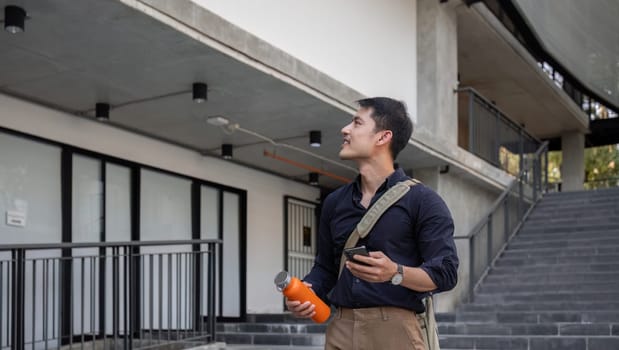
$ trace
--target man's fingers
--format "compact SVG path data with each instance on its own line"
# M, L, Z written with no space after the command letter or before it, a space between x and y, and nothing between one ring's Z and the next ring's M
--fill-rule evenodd
M371 265L373 265L375 264L374 260L376 260L372 257L364 256L363 255L355 254L353 257L356 261L364 263ZM354 264L354 261L353 262Z
M383 258L387 256L381 251L371 251L373 252L369 252L370 256L370 257L375 258Z
M295 317L304 318L309 318L315 316L315 306L309 302L300 303L299 301L291 301L287 300L286 303L288 310L292 312Z

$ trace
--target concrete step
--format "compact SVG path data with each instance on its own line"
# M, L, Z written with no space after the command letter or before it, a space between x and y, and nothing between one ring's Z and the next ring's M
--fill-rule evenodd
M539 233L541 234L546 233L587 233L592 234L598 232L602 232L611 231L617 233L619 232L619 222L612 223L585 224L563 225L557 225L549 224L523 228L521 232L523 235L527 235Z
M599 263L597 264L590 264L586 265L574 264L554 264L530 266L497 266L491 270L492 274L530 275L533 278L539 275L546 275L558 273L568 273L603 272L612 273L619 270L619 263Z
M543 272L535 274L523 274L517 275L500 273L495 270L491 270L483 283L528 283L532 281L543 284L546 283L550 284L555 283L574 283L593 284L608 281L619 281L619 272L615 271L607 272L576 272L572 271L550 274Z
M289 312L282 312L284 313L270 314L260 314L262 313L248 314L246 316L246 323L276 323L299 324L315 324L309 319L300 319L295 317Z
M592 212L587 216L578 218L571 215L551 215L544 217L538 214L537 216L530 215L525 222L525 226L531 224L559 224L579 222L587 223L604 222L608 222L610 223L617 222L617 217L603 214L596 214L596 212Z
M617 198L619 195L615 194L616 195L609 195L601 197L591 197L569 198L568 199L564 198L557 200L550 200L547 198L542 199L536 206L536 208L559 207L574 207L587 208L593 205L608 205L613 206L617 204Z
M255 333L278 333L301 334L321 334L325 332L327 326L326 324L304 323L250 323L247 322L243 323L217 323L217 332L232 332Z
M584 231L572 232L565 231L553 232L541 232L523 231L516 235L512 241L512 242L554 240L564 240L588 238L601 239L614 238L619 237L619 229L615 230Z
M556 349L565 350L610 350L619 349L619 337L614 336L505 336L456 335L455 335L440 335L440 340L441 348L462 349L491 349L514 350L552 350Z
M246 332L247 333L229 332L221 332L216 334L216 340L219 342L224 342L228 344L244 344L267 345L290 346L320 346L324 345L325 339L325 334L298 334L276 333Z
M496 261L495 266L527 266L550 265L577 264L602 264L615 263L619 264L619 255L598 255L596 256L574 256L570 257L566 256L560 257L553 256L547 257L540 256L536 257L502 257Z
M586 197L587 198L596 197L615 196L619 195L619 188L613 188L590 190L577 191L567 192L549 192L544 195L543 200L569 199Z
M559 323L605 324L619 324L619 316L617 311L568 311L525 311L476 312L469 311L465 312L456 312L456 322L471 324L476 323L492 324L499 323L517 323L536 324Z
M555 205L543 204L538 204L535 209L531 214L535 214L534 217L552 214L558 217L566 217L570 214L580 214L584 213L593 216L597 217L604 214L609 214L616 213L618 209L616 202L603 202L583 204L567 204L563 202ZM585 219L589 216L584 216L580 217ZM612 215L608 216L612 218Z
M616 218L611 219L607 218L575 219L576 218L563 219L556 219L553 221L545 219L543 220L538 219L532 220L527 220L518 234L533 232L531 233L542 232L549 232L547 231L542 231L541 228L549 228L549 227L562 229L583 226L587 226L591 228L583 231L603 231L608 230L603 227L607 225L612 226L619 226L619 222ZM570 231L550 231L553 232L568 232Z
M475 335L542 335L557 336L561 335L582 336L592 335L603 336L619 335L619 324L605 323L590 324L554 322L555 323L498 323L494 324L480 323L447 323L439 324L439 334L444 335L460 335L464 334Z
M610 245L614 246L619 245L619 236L616 238L603 238L597 239L593 237L589 237L583 236L583 238L577 239L555 240L550 239L533 241L519 240L515 240L508 244L508 249L530 249L549 248L560 249L572 247L601 247Z
M587 301L565 302L560 301L527 303L498 305L494 303L482 303L476 300L475 302L459 306L456 315L465 314L471 312L498 314L502 314L506 313L515 317L528 315L535 313L554 320L557 317L563 317L571 322L582 322L594 320L601 322L614 322L619 312L619 301ZM456 321L456 318L443 320L447 322ZM497 320L496 316L489 316L491 320ZM537 316L533 321L537 323L540 319ZM531 322L531 318L527 316L527 320ZM441 317L447 317L447 314Z
M609 205L600 205L596 207L567 208L549 207L539 209L535 208L528 218L534 219L535 218L564 218L566 217L581 218L585 219L591 217L612 217L616 215L617 209Z
M561 201L552 202L552 201L542 201L535 206L535 208L540 210L555 209L570 209L570 210L578 208L582 211L596 211L591 209L592 207L596 209L605 208L603 207L612 208L616 208L617 202L617 198L607 197L609 198L599 198L581 199Z
M612 256L619 255L619 245L604 245L606 246L573 247L560 249L552 248L541 248L537 249L533 248L523 249L507 249L502 253L501 258L514 258L519 257L523 258L534 257L565 257L588 256L605 256L610 255Z
M619 291L619 281L606 279L595 283L568 282L562 283L546 283L533 280L526 283L514 283L510 281L505 281L505 283L491 283L485 282L476 290L480 293L505 293L509 292L513 293L532 292L543 292L547 290L562 291L568 291L573 293L594 290L600 292L608 292Z
M549 291L541 293L539 292L511 293L477 293L475 296L475 301L481 303L494 303L513 304L528 303L551 302L561 301L562 302L570 302L582 300L613 301L619 299L619 291L609 292L601 292L593 291L578 293L573 293L570 291Z
M543 212L556 210L560 212L595 212L599 210L617 210L617 203L616 198L611 200L598 199L594 199L579 201L569 201L563 200L555 202L549 202L543 201L537 204L535 208L535 212Z

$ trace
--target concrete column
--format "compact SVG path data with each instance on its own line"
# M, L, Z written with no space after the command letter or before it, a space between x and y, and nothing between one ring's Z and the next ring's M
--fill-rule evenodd
M585 134L578 132L571 132L563 135L561 140L562 144L562 164L561 168L562 182L562 191L576 191L584 189L585 169L584 153L585 143Z
M414 135L421 140L427 140L434 146L439 147L446 144L457 145L458 120L457 115L457 96L453 91L457 85L458 64L457 59L457 19L455 7L458 2L452 1L442 4L436 0L417 0L417 87L418 95L416 116L417 120L416 129Z

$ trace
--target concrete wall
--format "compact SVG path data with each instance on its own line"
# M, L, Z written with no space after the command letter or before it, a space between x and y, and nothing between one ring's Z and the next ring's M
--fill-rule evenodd
M204 157L195 152L125 131L106 124L65 114L0 94L0 126L135 162L242 189L247 190L247 312L282 312L282 299L273 286L273 275L283 268L283 196L289 195L313 201L320 197L318 189L282 178L257 171L215 158Z
M348 86L368 96L380 95L394 97L405 101L412 112L416 111L417 96L416 83L416 0L395 0L384 2L370 0L310 1L294 1L277 0L265 1L237 0L218 1L214 0L192 0L198 4L236 25Z
M467 235L475 226L485 216L492 205L498 198L501 193L498 189L494 189L484 186L483 187L471 181L452 173L440 174L438 192L445 201L452 213L454 220L456 237ZM438 295L436 299L437 307L437 311L451 311L468 296L469 278L469 264L470 260L468 243L468 239L456 239L456 244L460 261L458 285L451 291Z
M416 60L418 76L418 103L416 112L418 122L414 136L432 140L432 144L450 147L457 145L458 137L458 122L457 95L453 91L457 87L458 73L458 66L457 17L454 2L444 3L434 0L417 0L417 55Z

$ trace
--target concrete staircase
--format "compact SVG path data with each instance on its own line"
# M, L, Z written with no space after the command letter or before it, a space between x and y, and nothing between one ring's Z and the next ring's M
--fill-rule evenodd
M531 214L523 227L504 252L478 290L472 303L464 304L453 314L441 315L440 330L442 348L465 349L513 349L534 350L551 349L574 350L619 350L619 189L547 194Z
M477 291L473 302L462 305L453 313L437 315L442 349L511 349L534 350L550 349L573 350L619 350L619 189L548 194L540 202ZM246 323L218 324L218 340L231 344L255 344L289 346L296 348L318 349L324 342L324 333L326 326L295 320L286 315L251 315Z

